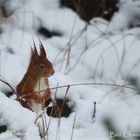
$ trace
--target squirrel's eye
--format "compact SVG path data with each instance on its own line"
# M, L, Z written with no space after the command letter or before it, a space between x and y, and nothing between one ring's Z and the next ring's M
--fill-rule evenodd
M44 64L40 64L39 67L40 69L44 69L45 67L45 65Z

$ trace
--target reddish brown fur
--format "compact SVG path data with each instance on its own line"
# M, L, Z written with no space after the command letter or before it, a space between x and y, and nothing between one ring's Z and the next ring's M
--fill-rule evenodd
M17 86L17 92L19 95L19 97L22 97L25 101L26 102L22 101L21 104L25 107L30 108L30 101L31 99L35 101L37 103L41 103L44 101L42 100L47 100L50 96L51 93L48 87L47 91L42 97L36 93L35 94L34 88L36 87L37 83L38 80L43 77L49 77L49 76L53 75L54 71L53 67L51 62L47 59L45 50L42 44L40 44L40 51L39 55L36 48L35 45L33 50L31 47L31 57L29 65L26 73L23 79ZM49 86L48 78L46 78L46 84L49 88ZM29 105L27 105L28 103Z

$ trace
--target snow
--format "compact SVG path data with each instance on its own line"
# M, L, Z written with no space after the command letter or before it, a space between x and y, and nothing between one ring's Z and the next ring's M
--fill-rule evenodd
M12 85L15 90L17 85L24 75L28 66L30 55L31 46L33 46L33 39L38 47L39 39L41 40L45 48L48 58L53 63L55 70L55 74L49 78L50 88L66 85L71 85L81 83L110 83L122 85L128 85L127 77L134 76L139 79L140 60L139 51L140 38L139 27L129 29L129 27L135 19L139 19L139 1L132 2L131 0L127 1L121 0L119 4L119 11L114 16L110 23L100 18L95 18L91 20L89 25L84 21L73 11L67 8L60 8L59 0L24 0L24 2L16 4L20 7L16 9L14 13L5 24L0 25L4 32L0 36L0 77ZM68 118L53 118L46 115L47 125L50 123L47 136L49 140L54 140L58 139L63 140L68 140L72 138L74 140L94 140L107 140L111 139L103 123L104 118L109 118L114 124L119 131L137 132L139 129L139 122L140 112L139 108L140 104L140 97L134 90L122 88L116 89L116 87L107 85L86 85L70 86L67 95L66 94L67 86L63 88L59 88L57 91L56 97L63 100L66 96L69 100L68 104L73 108L72 112ZM15 100L15 96L9 98L4 95L4 90L10 90L5 84L0 83L0 125L8 125L8 130L4 133L0 134L0 140L21 140L22 135L25 140L40 140L38 129L34 123L36 116L34 113L24 108ZM51 38L46 38L41 36L36 32L41 25L51 31L59 31L63 36L54 36ZM94 111L94 102L96 102L96 118L93 117ZM68 60L68 49L70 46L70 56L69 63L67 66ZM11 8L12 10L15 6L14 2L11 2ZM55 94L56 89L52 89L52 94ZM13 54L8 51L8 48L12 49Z
M22 106L16 101L12 99L7 98L4 94L0 92L0 107L1 105L0 114L1 118L0 119L0 124L3 125L7 125L8 127L9 132L5 132L8 133L1 136L0 135L0 139L6 139L7 135L11 135L10 136L10 137L14 137L14 134L22 132L26 134L24 135L26 136L22 135L28 140L31 138L35 138L33 139L38 140L40 139L38 135L38 128L35 126L34 121L36 117L36 115L30 111L26 109L22 108Z
M120 0L119 11L115 13L114 17L113 17L111 22L108 28L107 32L122 30L126 29L131 25L135 24L136 20L138 22L140 19L140 10L139 5L140 7L140 1L138 0L135 1L131 0ZM120 21L122 22L119 22Z

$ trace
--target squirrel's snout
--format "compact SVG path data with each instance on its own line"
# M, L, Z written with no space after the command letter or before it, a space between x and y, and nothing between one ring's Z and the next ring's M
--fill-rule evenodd
M52 76L55 72L56 71L52 70L51 74Z
M51 70L49 73L48 77L52 76L55 72L54 70Z

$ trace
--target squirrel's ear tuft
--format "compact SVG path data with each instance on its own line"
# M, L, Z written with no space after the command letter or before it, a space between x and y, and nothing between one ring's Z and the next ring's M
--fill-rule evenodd
M42 56L46 57L46 53L42 43L40 41L40 56Z
M35 43L33 40L34 48L31 47L31 55L34 56L38 56L38 54Z
M34 48L31 48L31 57L38 57L39 56L35 45Z
M38 60L39 55L38 54L36 47L32 48L31 49L31 54L30 63L32 63L36 64Z
M36 46L34 48L34 54L38 56L38 54Z

